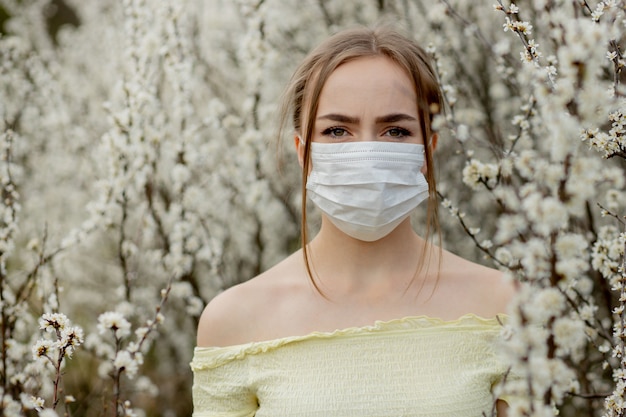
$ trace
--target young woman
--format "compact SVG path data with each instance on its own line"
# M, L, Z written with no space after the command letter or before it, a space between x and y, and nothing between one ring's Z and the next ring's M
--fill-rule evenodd
M470 417L504 415L505 403L494 397L492 389L507 371L493 348L501 327L498 315L504 313L515 288L497 271L475 264L435 247L414 232L409 216L422 200L428 202L428 235L437 230L437 208L432 155L438 140L431 128L432 117L441 107L439 88L425 52L411 40L390 29L351 29L334 35L312 52L298 68L287 91L284 115L292 117L295 147L303 173L303 249L254 279L223 292L209 303L200 320L194 360L194 416L320 416L431 416ZM322 212L321 228L313 240L307 241L305 203L308 196Z

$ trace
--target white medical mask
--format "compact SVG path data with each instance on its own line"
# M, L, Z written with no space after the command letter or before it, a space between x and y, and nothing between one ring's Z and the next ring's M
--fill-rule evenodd
M364 241L376 241L390 233L423 201L428 197L428 184L421 170L424 163L424 145L410 143L376 142L311 143L311 154L312 168L307 181L308 196L336 227L351 237Z

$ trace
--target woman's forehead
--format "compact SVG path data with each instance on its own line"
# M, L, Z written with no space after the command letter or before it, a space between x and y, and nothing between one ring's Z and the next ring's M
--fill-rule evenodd
M369 109L377 109L385 113L408 113L417 115L416 93L412 78L396 63L383 55L352 60L339 66L330 74L323 87L320 95L318 107L318 114L324 112L361 113Z

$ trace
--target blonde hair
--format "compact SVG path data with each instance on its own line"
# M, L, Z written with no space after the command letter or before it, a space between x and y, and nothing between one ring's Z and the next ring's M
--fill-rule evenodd
M390 28L381 27L373 29L361 28L344 30L330 37L316 48L306 57L295 71L285 92L281 109L280 138L284 130L287 120L291 117L292 124L305 146L302 173L302 189L301 240L305 264L307 273L317 291L322 293L313 276L307 247L308 241L306 206L306 186L310 163L310 147L321 91L330 74L338 67L344 63L364 57L383 56L392 60L410 76L416 91L419 121L425 144L425 155L427 170L426 178L429 185L426 232L425 238L428 242L433 230L440 235L434 165L430 140L432 133L431 123L434 116L442 107L442 99L438 81L427 54L416 42Z

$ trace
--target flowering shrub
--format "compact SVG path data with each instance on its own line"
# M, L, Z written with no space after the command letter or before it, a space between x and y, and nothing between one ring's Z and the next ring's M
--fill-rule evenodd
M441 136L438 171L442 205L450 212L441 216L445 247L504 271L522 285L504 330L506 338L502 351L514 365L499 390L511 398L510 415L624 416L626 407L626 277L624 254L626 243L626 89L622 83L625 4L617 0L571 2L539 0L520 2L392 0L387 1L183 0L65 1L78 16L78 26L64 26L51 38L46 19L56 3L0 0L8 16L0 42L0 307L2 347L0 351L0 408L3 415L189 415L191 408L189 363L195 341L195 324L204 304L220 291L253 276L294 250L298 240L298 168L284 144L275 145L277 99L293 68L310 48L338 28L384 21L407 28L434 58L447 109L435 122ZM414 223L419 226L424 214L417 212Z

